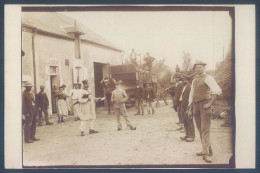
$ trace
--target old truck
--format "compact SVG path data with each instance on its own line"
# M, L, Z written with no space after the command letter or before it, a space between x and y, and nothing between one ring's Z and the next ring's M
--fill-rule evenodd
M149 71L142 70L142 69L133 64L124 64L122 65L111 65L109 69L110 74L110 78L111 77L117 81L121 80L123 84L122 85L122 86L125 90L129 98L127 102L126 101L126 106L134 106L135 104L135 92L136 82L138 81L142 84L149 82L149 83L154 82L152 83L157 83L157 78L156 74L149 75Z

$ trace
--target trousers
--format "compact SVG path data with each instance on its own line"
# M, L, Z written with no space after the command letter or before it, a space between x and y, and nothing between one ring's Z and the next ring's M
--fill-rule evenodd
M111 99L112 93L106 93L105 95L108 105L108 113L110 113L111 109Z
M37 116L33 115L29 114L31 115L26 115L25 118L24 133L24 139L26 142L30 140L35 138L36 130L36 117Z
M186 110L187 112L187 107L186 107L182 105L181 106L181 111L183 119L184 126L187 138L188 137L194 138L195 136L195 129L194 127L193 116L192 119L189 118L187 113Z
M46 124L47 123L49 123L48 112L48 110L46 109L41 109L43 110L39 111L39 123L42 124L42 111L44 114Z
M117 120L117 125L119 129L122 129L122 126L120 118L121 114L122 114L125 120L127 127L133 127L133 126L128 117L127 112L125 106L126 105L122 105L118 108L115 108L115 113Z
M73 105L74 116L75 118L79 118L80 116L80 104L78 103Z
M150 114L150 109L152 109L152 113L156 112L155 111L154 104L153 106L153 101L149 100L147 100L147 102L148 114Z
M203 105L209 102L209 100L202 100L204 101L194 102L193 105L193 114L195 121L197 127L199 132L202 145L203 153L207 155L209 154L209 150L211 150L210 136L211 118L211 110L210 108L206 110L204 108L203 110Z
M137 114L143 113L142 114L144 113L143 100L139 99L137 99Z
M87 121L89 122L89 128L90 130L94 130L94 119L89 119L89 120L81 120L80 127L80 131L85 131L86 129L86 125Z
M180 101L177 105L177 109L176 107L179 121L179 123L183 124L183 118L181 110L181 103Z

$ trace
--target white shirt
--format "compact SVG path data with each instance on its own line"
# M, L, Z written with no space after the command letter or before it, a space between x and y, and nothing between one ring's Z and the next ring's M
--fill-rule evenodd
M205 82L210 89L211 90L211 94L221 95L222 91L219 86L215 80L212 76L208 75L204 72L204 74L206 74ZM192 82L191 87L191 89L189 97L189 106L193 101L194 89L193 84L195 79L196 81L196 77Z
M180 97L179 101L182 101L182 96L188 84L184 86L182 92L181 96Z
M82 94L81 95L81 90L79 89L72 89L68 94L68 96L72 98L73 102L73 104L76 103L81 96Z

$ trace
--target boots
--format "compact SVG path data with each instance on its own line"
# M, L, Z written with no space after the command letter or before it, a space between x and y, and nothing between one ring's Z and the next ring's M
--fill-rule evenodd
M61 117L58 117L58 123L62 122L61 121Z

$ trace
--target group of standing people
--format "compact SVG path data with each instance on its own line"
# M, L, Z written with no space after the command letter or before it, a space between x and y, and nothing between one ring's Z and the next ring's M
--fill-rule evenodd
M205 67L207 64L201 61L197 61L194 65L193 69L195 70L196 74L190 85L191 80L188 76L182 75L175 75L175 83L171 89L171 94L173 97L173 106L174 110L178 113L179 122L177 123L180 127L175 130L181 130L181 132L185 132L185 136L179 138L185 141L190 142L194 141L195 135L195 131L193 119L195 119L195 123L199 132L200 137L202 146L202 151L195 154L198 156L203 156L203 158L206 162L210 163L212 162L211 157L213 154L213 152L210 141L211 112L210 108L216 99L218 95L222 92L219 86L213 77L205 73Z

